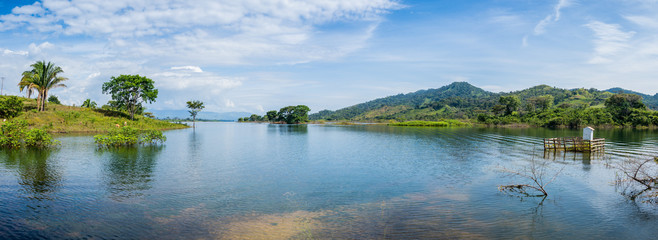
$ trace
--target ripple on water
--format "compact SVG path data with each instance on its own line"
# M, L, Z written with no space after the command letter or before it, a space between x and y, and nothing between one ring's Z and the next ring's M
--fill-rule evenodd
M62 149L49 155L35 155L28 157L0 155L0 238L163 238L273 238L369 239L390 238L408 239L481 238L643 238L655 235L656 216L628 203L608 182L614 179L614 171L605 165L631 157L656 155L657 151L655 133L645 133L640 138L626 132L622 134L596 132L610 135L604 158L580 153L555 153L545 156L540 146L544 137L577 136L579 131L519 129L425 128L396 128L385 126L298 126L249 124L200 123L195 130L180 130L167 132L169 140L165 147L120 151L97 151L89 137L62 137ZM498 191L496 185L519 180L506 178L495 171L498 166L522 167L534 158L556 168L564 166L564 175L551 185L551 195L546 199L511 197Z

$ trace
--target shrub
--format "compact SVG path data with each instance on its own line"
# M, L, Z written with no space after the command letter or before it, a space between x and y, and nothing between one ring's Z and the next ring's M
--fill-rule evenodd
M21 146L22 140L24 136L24 130L27 126L27 122L23 120L18 120L16 121L7 121L4 125L0 126L0 133L1 131L0 140L0 146L3 148L20 148Z
M2 133L0 136L0 147L5 148L20 148L24 146L34 148L48 148L57 145L59 142L53 139L51 135L42 129L35 129L27 130L27 122L24 120L17 120L13 121L9 121L0 127L0 132Z
M18 115L23 108L23 102L19 97L15 96L10 96L6 97L0 97L0 118L12 118L18 116Z
M142 134L140 138L140 143L143 144L157 144L158 142L163 143L166 141L166 136L161 132L163 131L155 130L147 130L142 133Z
M59 141L53 139L51 135L46 131L42 129L32 129L28 131L25 134L24 142L27 147L38 148L47 148L55 145L59 143Z
M166 137L161 131L157 130L147 130L140 133L137 129L127 126L125 126L111 131L105 135L95 135L94 138L95 143L100 147L109 147L134 146L138 144L157 144L158 142L163 143L166 141Z

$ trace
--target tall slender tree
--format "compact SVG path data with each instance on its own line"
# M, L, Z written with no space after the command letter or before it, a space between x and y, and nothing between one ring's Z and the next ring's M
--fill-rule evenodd
M190 109L189 112L193 118L193 128L195 128L195 123L196 115L205 107L202 102L198 100L193 100L195 101L187 101L187 107Z
M50 62L38 61L31 65L32 70L23 72L23 77L19 86L21 90L27 87L29 92L31 88L38 90L37 107L39 111L44 111L45 107L45 104L49 90L58 87L67 87L62 82L69 79L57 75L63 73L63 71L60 67Z

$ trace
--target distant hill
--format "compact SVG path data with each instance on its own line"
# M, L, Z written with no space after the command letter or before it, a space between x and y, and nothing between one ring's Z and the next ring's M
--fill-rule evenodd
M329 110L324 110L309 116L310 120L338 120L371 121L394 119L399 120L436 120L444 118L457 119L473 118L482 113L491 113L493 107L498 104L500 96L517 95L521 101L520 109L533 108L536 100L549 95L553 98L552 106L562 108L584 108L588 107L599 108L604 107L605 99L620 91L637 94L643 97L646 105L652 109L658 109L658 95L650 96L618 88L602 91L595 89L564 89L541 85L522 90L505 93L497 93L489 92L465 82L455 82L437 89L420 90L415 92L385 97L333 111Z
M221 112L223 113L200 111L197 116L197 119L210 120L226 120L235 121L239 118L251 115L251 113L243 112ZM186 110L148 110L153 113L156 118L161 119L172 118L183 119L190 118L190 113Z
M618 93L624 93L635 94L643 97L643 101L649 108L654 110L658 110L658 93L652 96L637 92L620 88L616 87L618 88L612 88L604 91L607 91L605 92Z
M457 105L462 107L471 106L485 107L494 103L475 104L476 99L484 99L491 100L495 94L473 86L465 82L455 82L451 84L437 89L420 90L412 93L395 95L370 101L334 111L324 110L310 116L312 120L324 119L331 120L363 120L392 119L397 116L412 112L424 112L419 114L430 113L434 111L424 111L423 109L431 108L435 109L444 105L452 106Z

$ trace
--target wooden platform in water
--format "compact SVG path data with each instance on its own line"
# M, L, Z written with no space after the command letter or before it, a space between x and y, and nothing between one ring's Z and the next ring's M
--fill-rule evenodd
M604 151L605 145L605 138L600 138L591 140L585 140L580 137L569 137L565 138L544 138L544 151L555 150L567 151L586 152L591 152Z

